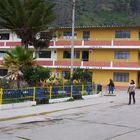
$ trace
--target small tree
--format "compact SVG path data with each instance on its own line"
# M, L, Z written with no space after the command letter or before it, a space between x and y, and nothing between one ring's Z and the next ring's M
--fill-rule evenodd
M48 79L50 76L51 69L50 71L50 69L38 66L32 66L30 67L26 67L28 68L24 69L23 74L24 78L27 82L29 85L30 86L35 86L40 84L40 80L41 81Z
M88 82L88 79L92 78L91 77L91 73L86 69L82 69L78 68L74 70L73 76L73 80L77 80L80 82L78 83Z

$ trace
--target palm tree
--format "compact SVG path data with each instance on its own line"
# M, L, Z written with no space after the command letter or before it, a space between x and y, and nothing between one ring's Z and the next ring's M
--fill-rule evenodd
M20 85L20 82L21 78L23 75L23 70L27 68L25 67L32 66L34 63L33 53L30 51L26 49L24 48L26 47L20 46L17 47L8 52L7 53L4 58L3 65L6 66L4 67L8 69L8 73L6 77L7 78L14 81L17 81L17 86L19 89Z
M22 44L26 46L27 49L29 45L33 45L35 48L36 49L45 45L46 46L51 38L52 34L52 31L49 30L49 24L54 20L54 16L53 11L54 4L51 3L46 1L47 0L0 0L0 27L3 28L10 29L14 32L21 38L22 42ZM45 30L48 32L44 35L46 36L39 35L37 38L38 33Z

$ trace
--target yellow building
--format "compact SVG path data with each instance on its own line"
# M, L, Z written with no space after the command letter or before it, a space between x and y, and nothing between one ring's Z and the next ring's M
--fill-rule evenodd
M92 81L90 82L100 83L105 86L109 83L109 79L113 79L117 87L126 87L129 83L132 78L136 83L138 88L140 85L140 61L139 63L140 57L140 26L102 26L98 27L90 26L88 27L75 27L74 55L74 68L81 67L79 68L88 69L92 74L92 78L88 80ZM56 33L56 37L52 39L50 43L50 47L46 50L40 50L37 60L40 65L47 67L53 68L54 73L58 76L62 76L62 74L64 78L68 71L70 71L71 65L71 40L72 38L71 27L60 27ZM13 46L20 44L20 39L14 34L7 30L2 30L0 34L0 57L2 57L5 51ZM2 70L0 70L0 76L4 75Z
M86 69L89 69L90 72L92 72L92 82L99 83L105 86L109 83L109 79L113 79L117 87L127 87L131 79L132 79L136 82L137 88L140 84L140 61L139 63L140 55L140 27L134 26L125 27L121 26L117 27L112 26L112 27L108 26L98 27L91 26L89 27L76 27L75 30L74 56L74 67L78 67ZM53 67L58 74L63 72L70 71L71 48L71 39L72 37L71 28L67 27L61 27L57 32L58 35L51 44L50 49L54 49L56 54L53 62Z

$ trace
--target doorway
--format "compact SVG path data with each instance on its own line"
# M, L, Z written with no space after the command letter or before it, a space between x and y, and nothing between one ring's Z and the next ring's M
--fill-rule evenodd
M83 51L82 54L82 61L88 61L89 59L89 51Z

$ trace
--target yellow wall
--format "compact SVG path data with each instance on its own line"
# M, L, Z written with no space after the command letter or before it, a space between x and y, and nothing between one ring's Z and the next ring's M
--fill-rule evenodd
M113 71L109 70L93 70L93 74L92 81L96 83L99 83L103 85L107 85L109 81L109 79L113 79L113 73L116 72L125 72L129 73L129 82L119 82L115 82L115 86L128 86L129 83L132 79L136 82L136 85L138 85L137 78L137 71L117 71L111 70Z
M89 61L120 61L129 62L127 61L132 62L138 62L138 52L139 54L138 50L125 50L119 49L121 50L117 49L94 49L90 52L89 53ZM130 59L127 60L123 59L114 59L115 55L116 50L117 51L130 51ZM69 59L64 59L63 56L63 52L66 51L70 51L70 49L57 49L57 60L71 60ZM82 49L84 50L79 50L80 52L80 57L79 59L75 59L75 61L81 61L82 59L82 51L89 51L86 49ZM76 52L79 49L75 49Z
M92 82L95 82L96 84L100 84L99 83L103 85L103 86L107 86L108 82L109 84L109 79L113 79L113 75L115 71L116 72L129 73L129 81L127 82L114 82L116 87L118 86L123 87L127 87L132 79L133 80L134 80L136 84L136 86L139 86L138 81L138 75L137 71L131 71L115 70L90 70L92 73ZM59 75L62 79L62 71L69 71L69 69L54 69L53 72L56 73L60 73Z
M134 62L138 62L138 50L127 50L119 49L121 50L117 49L94 49L93 51L89 53L89 61L127 61ZM115 57L115 52L118 51L130 51L130 58L129 60L121 59L117 59L113 58Z
M60 60L67 60L65 61L69 60L71 59L67 59L63 58L63 52L66 51L72 51L69 49L57 49L57 58L58 62ZM81 61L82 59L82 51L81 51L78 49L74 49L74 51L80 51L80 58L78 59L74 59L74 61ZM88 51L88 50L87 49L87 51Z
M83 35L83 31L90 31L90 40L95 39L106 39L104 40L109 39L109 40L111 39L115 39L115 31L120 30L127 30L131 32L131 39L134 40L138 40L139 38L139 29L137 28L131 28L131 27L129 28L125 27L127 28L123 28L119 27L121 28L85 28L87 29L83 28L79 29L75 29L75 31L77 34L77 39L80 39L78 40L82 39ZM71 33L71 29L63 29L57 34L61 35L59 37L59 39L63 39L63 32L66 31L70 31Z

